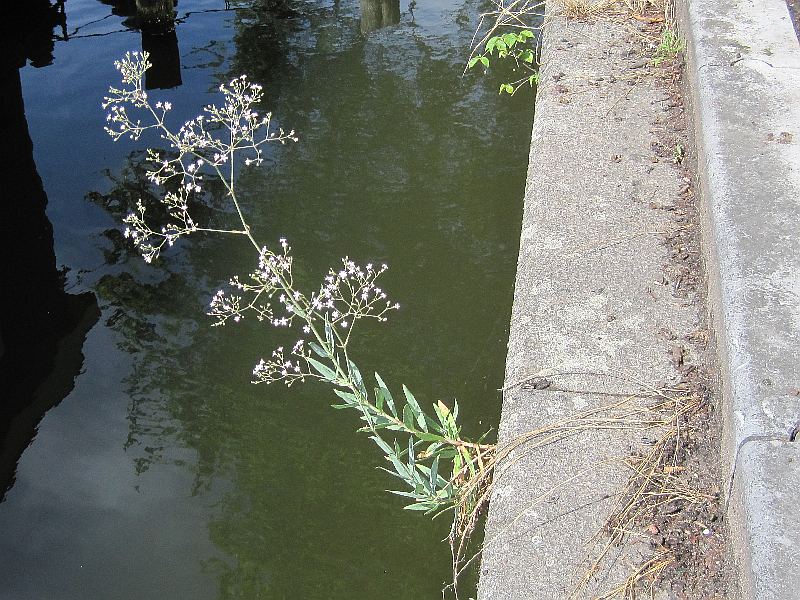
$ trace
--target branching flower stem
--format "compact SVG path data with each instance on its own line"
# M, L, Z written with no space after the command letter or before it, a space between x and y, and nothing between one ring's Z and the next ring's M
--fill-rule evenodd
M260 116L254 108L263 97L261 87L242 76L219 88L225 99L223 106L207 105L201 114L173 132L165 119L172 106L167 102L151 104L141 82L150 65L147 53L133 52L114 64L122 75L122 88L110 87L102 106L108 110L106 131L116 141L125 136L135 140L152 129L170 146L168 151L148 149L149 181L166 189L160 203L166 208L167 222L153 228L142 200L125 219L125 234L149 263L181 237L197 232L246 236L258 255L257 267L245 278L232 276L229 291L219 290L211 299L208 314L216 319L215 326L240 321L249 314L276 327L292 327L298 319L303 333L290 351L279 347L253 367L253 383L283 382L287 386L313 378L329 383L341 402L333 407L355 409L364 423L360 430L369 434L389 463L385 470L404 482L404 489L391 492L411 499L408 509L434 513L454 509L453 541L474 525L477 504L485 500L486 469L495 451L495 445L462 439L458 420L458 404L450 408L440 401L433 406L434 415L424 412L411 392L403 385L403 401L396 401L378 373L371 394L347 349L357 321L368 317L384 323L388 312L399 308L375 282L388 266L359 265L345 256L339 269L330 269L317 290L306 295L293 282L291 247L282 237L279 252L259 243L246 219L236 192L236 154L245 153L244 167L263 163L262 148L266 143L297 141L294 131L271 131L272 115ZM240 225L230 229L199 226L190 215L190 205L204 200L203 182L208 178L220 180L235 210ZM383 438L384 429L407 437L407 445ZM129 115L129 106L145 114L150 122L145 124Z

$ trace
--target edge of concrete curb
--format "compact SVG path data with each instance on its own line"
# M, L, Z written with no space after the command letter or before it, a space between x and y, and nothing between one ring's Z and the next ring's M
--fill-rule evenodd
M709 277L709 309L716 336L721 377L723 421L722 461L732 558L736 562L741 598L776 599L800 598L800 438L794 443L800 423L800 240L796 225L800 210L800 47L784 0L678 0L678 26L687 38L688 86L693 112L701 195L704 256Z

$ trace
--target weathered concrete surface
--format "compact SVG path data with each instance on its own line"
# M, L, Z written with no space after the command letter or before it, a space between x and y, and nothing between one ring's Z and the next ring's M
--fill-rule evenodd
M703 206L703 236L709 274L710 306L718 340L725 410L722 457L729 488L728 512L743 597L765 599L800 598L800 462L797 447L789 439L800 418L800 229L800 50L784 0L681 0L678 10L681 27L688 39L688 72L695 117Z
M674 298L661 275L669 254L661 236L672 225L664 213L649 207L677 196L680 182L670 160L657 161L651 152L653 108L663 96L652 79L643 76L646 62L633 48L625 27L609 21L568 22L551 14L544 36L541 83L537 99L506 374L506 392L499 435L501 445L530 430L611 401L641 390L641 385L675 381L676 373L668 358L668 347L659 333L665 326L681 335L697 326L696 308ZM641 440L642 432L593 431L579 433L531 453L524 448L505 461L496 479L489 512L479 591L480 600L568 598L589 565L588 557L598 549L591 541L605 520L628 473L610 459L625 457ZM619 585L641 558L632 545L622 556L618 548L578 598ZM535 374L546 375L551 385L544 390L541 382L518 383Z

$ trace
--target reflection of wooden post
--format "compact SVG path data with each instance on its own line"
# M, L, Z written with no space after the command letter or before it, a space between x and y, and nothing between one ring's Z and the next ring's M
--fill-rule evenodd
M181 85L180 58L175 23L174 0L136 0L137 20L142 36L142 50L149 53L152 66L145 74L145 89L164 89L173 88Z
M385 27L399 23L400 19L400 4L399 0L382 0L382 27Z
M150 33L165 33L174 30L174 4L173 0L136 0L137 16L141 30Z
M399 23L400 19L400 7L399 0L361 0L361 29L362 33L367 33L383 27Z
M182 84L180 58L177 35L174 29L168 33L154 34L142 30L142 50L149 53L152 67L145 72L145 86L146 90L157 89L167 89L177 87Z

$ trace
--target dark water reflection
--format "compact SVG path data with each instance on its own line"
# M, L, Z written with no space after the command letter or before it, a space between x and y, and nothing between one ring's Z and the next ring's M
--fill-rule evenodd
M67 289L95 294L103 311L101 321L87 336L83 369L68 397L48 413L20 463L16 483L0 507L0 598L436 598L450 571L445 524L400 509L402 501L383 492L393 482L376 468L379 458L371 444L354 433L355 417L330 409L327 390L310 385L289 390L249 385L249 372L259 356L294 339L246 322L236 327L212 328L203 314L210 294L231 275L252 268L252 250L235 240L194 238L150 266L128 253L116 225L137 199L154 200L141 164L141 147L113 144L103 135L99 99L114 75L111 60L147 43L131 13L137 5L114 2L115 18L97 1L69 0L67 30L88 36L57 44L53 66L21 72L36 160L48 195L58 263L68 266ZM342 256L391 264L383 285L404 307L386 326L365 328L355 351L363 371L378 370L391 385L406 383L425 401L459 399L467 431L481 432L497 421L515 265L532 97L499 100L492 84L459 76L477 6L448 0L418 3L413 16L395 1L255 1L180 0L174 47L158 53L173 75L180 56L179 78L153 84L175 107L179 123L213 100L216 85L243 71L266 85L266 103L281 124L299 131L300 143L273 150L265 168L242 171L239 179L251 223L265 242L288 236L295 249L298 279L311 286ZM223 224L230 218L218 193L201 212L209 222Z

